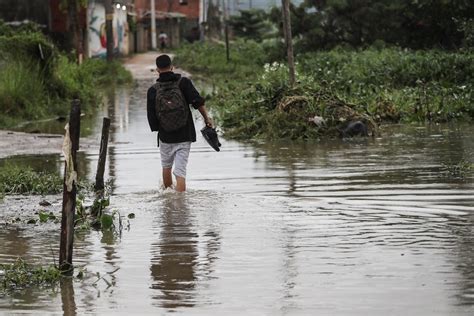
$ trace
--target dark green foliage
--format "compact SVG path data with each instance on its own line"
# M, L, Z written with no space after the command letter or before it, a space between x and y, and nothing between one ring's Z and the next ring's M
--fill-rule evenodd
M260 42L261 41L266 38L273 37L277 34L277 29L275 25L270 21L269 16L264 10L258 9L253 9L249 10L244 10L240 11L240 15L232 16L229 22L229 24L233 29L236 36L241 37L252 39Z
M79 98L82 102L84 112L92 111L94 103L99 102L99 91L101 86L132 81L131 75L117 62L110 64L102 60L92 59L86 59L82 65L78 65L59 52L57 48L42 34L31 27L24 26L24 29L15 30L0 23L0 110L3 114L0 118L0 128L10 127L18 121L23 121L68 114L72 98Z
M28 66L38 67L38 74L44 79L51 77L54 73L54 67L60 52L49 39L40 32L39 27L34 23L30 23L24 24L17 28L13 28L4 24L0 20L0 68L2 68L2 64L7 64L13 62L21 62Z
M456 24L457 24L459 31L463 33L463 47L466 49L474 49L474 18L471 18L467 19L455 19Z
M456 21L470 21L474 15L474 2L469 0L455 0L451 1L441 0L331 0L324 1L318 0L307 0L298 7L291 6L292 29L295 37L297 51L329 49L337 46L360 47L367 47L377 43L382 43L415 49L432 48L441 48L456 49L466 42L469 35L458 27ZM276 25L281 23L281 14L279 9L273 9L271 16Z

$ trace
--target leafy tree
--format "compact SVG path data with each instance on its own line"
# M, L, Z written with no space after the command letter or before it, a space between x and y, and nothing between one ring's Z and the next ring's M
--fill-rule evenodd
M347 45L353 47L364 47L379 42L418 49L437 47L452 49L468 42L470 20L474 15L474 1L468 0L307 0L298 7L291 6L293 32L296 38L300 38L298 45L299 49L311 50L331 48L338 45ZM272 20L277 23L281 23L281 14L275 9L271 14Z
M261 41L266 38L274 37L276 33L276 29L272 22L269 20L269 16L264 10L258 9L252 9L248 10L241 10L239 16L232 16L229 22L236 36L252 39L257 41Z

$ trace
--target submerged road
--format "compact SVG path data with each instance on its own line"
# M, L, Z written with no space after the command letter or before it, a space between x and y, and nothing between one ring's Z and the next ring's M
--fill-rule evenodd
M201 137L193 144L188 170L188 191L184 194L160 190L161 167L155 134L149 131L145 108L146 91L153 81L154 54L145 54L128 61L128 68L143 72L135 87L120 89L108 93L101 114L112 117L111 141L106 177L114 177L111 207L124 216L134 212L135 219L125 219L122 233L78 232L75 242L76 266L88 270L84 280L62 283L56 292L29 290L13 296L0 296L0 313L89 315L132 314L240 315L474 315L474 183L472 174L461 170L462 162L472 162L474 149L473 126L411 126L386 128L380 138L348 141L334 140L301 143L281 142L240 143L224 139L221 153L214 152ZM59 242L58 225L50 223L45 225L6 226L0 230L0 262L10 261L19 256L51 264L51 244L55 250ZM87 149L80 154L81 174L93 179L98 152ZM29 212L19 201L9 197L0 206L0 214ZM60 197L45 197L54 203L48 208L55 212L60 206ZM25 199L33 210L42 197ZM100 131L100 114L94 130ZM196 129L204 124L197 118ZM57 169L62 166L58 158Z

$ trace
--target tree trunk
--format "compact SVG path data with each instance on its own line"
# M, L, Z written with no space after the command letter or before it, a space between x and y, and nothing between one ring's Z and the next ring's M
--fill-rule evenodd
M68 0L68 12L69 30L72 35L73 47L75 51L78 63L80 63L82 59L83 52L83 48L82 46L83 42L81 34L82 34L79 24L78 15L78 5L77 0Z

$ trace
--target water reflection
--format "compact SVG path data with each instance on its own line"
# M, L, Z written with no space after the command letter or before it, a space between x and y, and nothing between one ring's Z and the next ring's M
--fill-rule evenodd
M61 299L63 315L66 316L74 316L76 315L77 307L76 307L74 291L73 284L73 280L69 278L64 278L60 280Z
M0 168L6 165L13 165L23 169L27 168L31 168L34 172L59 173L62 165L61 158L59 154L51 154L49 155L26 155L10 157L0 159ZM77 159L80 160L80 158Z
M30 239L24 237L22 232L20 228L16 229L4 229L0 230L0 240L3 240L0 244L0 263L3 263L9 259L20 258L24 258L29 253L31 245Z
M248 314L240 309L243 303L258 314L381 314L391 305L395 314L404 314L471 315L474 304L474 211L472 174L460 179L447 173L444 164L454 165L466 159L473 163L474 140L472 126L397 127L377 139L343 141L339 140L300 143L282 142L247 144L227 141L221 153L215 153L203 142L194 144L189 169L191 190L185 194L157 193L160 165L154 135L148 131L144 101L149 82L142 82L133 89L108 90L101 112L112 119L106 178L116 177L111 204L123 214L136 213L130 231L120 236L108 233L87 232L75 239L75 252L78 264L88 267L90 273L100 272L113 287L102 281L90 286L97 279L61 284L61 306L54 296L31 291L0 300L2 310L36 310L40 315L50 308L53 313L85 314L185 312L202 315L221 314ZM0 230L0 257L4 263L19 255L29 257L47 257L50 253L49 244L57 241L57 232L46 234L39 225L23 231L9 228ZM94 151L79 154L80 173L92 179L98 154ZM62 164L59 156L49 156L44 168L58 169ZM96 125L99 134L102 120L100 115Z
M196 283L196 268L198 257L197 242L198 234L194 231L193 222L191 218L188 202L184 194L171 194L164 197L161 209L161 218L157 219L157 223L159 226L158 240L152 244L151 252L152 256L150 269L153 282L150 288L160 291L152 295L158 305L168 309L173 309L179 307L192 307L194 304L194 299Z

